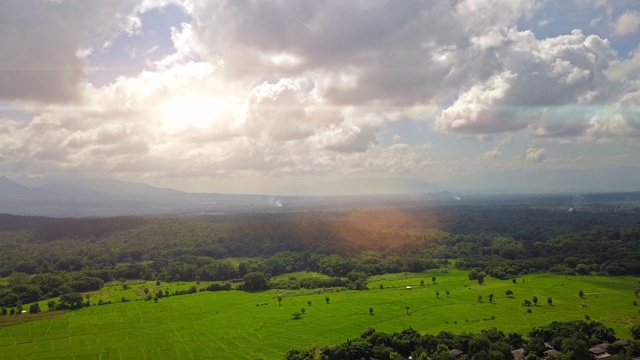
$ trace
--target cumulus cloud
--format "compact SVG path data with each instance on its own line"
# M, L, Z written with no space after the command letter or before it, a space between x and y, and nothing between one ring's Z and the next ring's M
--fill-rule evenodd
M483 154L490 159L499 158L515 132L526 133L528 138L595 140L639 138L638 97L639 51L621 59L608 40L579 30L544 38L520 26L541 8L542 1L507 0L417 1L227 1L165 0L63 1L0 1L0 47L0 99L29 111L30 119L19 121L6 115L0 122L0 168L33 173L76 171L135 173L168 178L180 176L277 175L377 172L398 174L428 172L436 161L431 149L398 136L389 148L378 144L379 131L406 121L425 122L436 133L452 133L463 139L502 139ZM119 76L100 86L91 84L89 73L94 57L103 57L116 41L129 42L137 55L149 51L170 55L147 65L143 72ZM145 31L144 12L173 4L185 11L185 19L170 30L171 52L149 43L136 48L134 38ZM620 36L638 31L637 12L628 11L618 17L615 29ZM526 159L540 163L546 156L543 148L529 147Z
M506 146L511 143L512 139L512 135L506 135L505 138L500 141L491 149L483 154L485 158L492 159L497 159L501 157L502 157L502 149Z
M108 44L119 34L132 32L141 25L134 11L137 0L115 0L106 2L92 1L51 1L29 0L9 0L0 2L0 31L3 35L0 39L0 46L3 50L0 54L0 98L12 100L32 100L46 102L55 101L60 102L79 101L83 80L86 74L86 61L85 56L90 49L99 49Z
M622 93L623 84L608 77L606 71L617 58L608 41L593 35L585 36L580 30L575 30L569 35L539 40L534 37L532 33L510 30L503 35L510 45L502 48L500 54L504 61L496 65L501 71L481 83L475 83L459 95L456 101L439 115L435 122L436 130L471 133L500 133L529 128L533 136L556 137L576 137L584 134L589 126L589 122L595 108L619 98ZM570 113L571 119L565 116Z
M618 17L614 25L614 33L617 35L629 35L635 33L640 27L640 12L631 10L633 11L626 11Z
M535 147L531 147L527 149L526 153L526 157L527 161L538 163L539 163L545 160L546 156L546 152L543 148Z

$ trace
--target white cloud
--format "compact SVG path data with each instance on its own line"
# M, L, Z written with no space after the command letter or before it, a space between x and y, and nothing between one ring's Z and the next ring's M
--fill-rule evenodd
M629 35L635 33L640 27L640 12L631 10L633 11L626 11L618 17L614 25L614 33L617 35Z
M531 147L527 149L526 153L526 157L527 161L538 163L544 161L546 157L546 153L544 149L542 148L535 147Z
M131 33L141 25L133 12L136 0L116 0L98 3L94 1L63 1L9 0L0 2L0 31L3 35L0 39L0 63L3 67L0 71L0 98L18 100L32 100L46 102L55 101L59 102L78 101L82 88L81 84L85 76L85 54L110 42L121 33Z
M509 134L506 136L501 140L491 149L483 154L484 157L490 159L497 159L502 157L502 151L504 147L511 143L513 138L511 134Z
M488 140L509 134L491 148L473 152L491 159L500 158L513 133L526 133L526 142L536 138L589 141L640 138L637 118L640 61L638 50L627 59L620 59L609 40L577 30L544 38L520 26L540 8L540 1L472 0L454 2L386 1L265 1L128 0L67 2L8 1L0 2L0 32L1 62L11 67L0 71L0 99L34 113L29 120L0 120L0 169L33 173L87 171L169 178L220 176L294 176L298 174L427 173L437 161L431 148L400 143L417 141L418 134L393 136L394 145L385 148L378 143L378 132L412 121L433 127L428 136L456 133L461 138ZM136 54L168 52L154 44L137 44L133 39L146 28L140 13L178 3L191 17L170 31L174 51L137 74L124 75L103 86L94 88L85 78L93 59L108 55L101 45L122 41ZM622 33L637 31L633 10L618 17ZM531 146L527 151L526 160L540 162L546 157L544 149ZM16 64L43 68L36 71L10 68ZM30 21L21 23L11 14L19 14ZM36 64L33 59L46 59L46 64ZM40 10L31 12L36 2Z

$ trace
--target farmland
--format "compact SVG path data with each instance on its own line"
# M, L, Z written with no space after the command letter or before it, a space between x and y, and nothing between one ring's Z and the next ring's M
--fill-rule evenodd
M469 280L466 271L452 270L434 270L422 273L401 273L369 277L369 291L356 291L335 289L297 290L274 290L258 292L224 291L165 297L157 301L136 301L84 308L77 311L19 315L23 323L10 325L8 316L0 318L0 359L30 359L66 358L87 359L119 359L172 358L177 359L218 358L239 359L256 358L281 359L286 350L340 342L359 335L368 326L387 332L399 331L410 326L422 333L436 333L444 330L456 333L477 331L494 327L506 332L527 333L532 327L545 325L554 320L584 319L586 315L613 328L619 337L630 338L629 326L639 322L638 307L633 306L633 288L639 283L635 277L572 276L533 274L518 278L516 282L487 278L484 285ZM130 300L141 299L145 287L156 291L156 282L132 282L127 290L112 282L98 292L90 293L90 303L116 301L123 296ZM196 283L183 282L178 286L171 282L169 291L188 288ZM531 300L534 295L539 299L537 306L521 306L524 299ZM292 320L292 313L299 312L303 307L305 311L300 320ZM504 294L507 290L514 291L511 299ZM584 291L584 299L578 297L579 289ZM547 304L547 297L552 297L552 307ZM167 289L167 284L163 283L157 289ZM278 305L278 296L282 296L282 304ZM489 302L489 294L494 294L493 301Z

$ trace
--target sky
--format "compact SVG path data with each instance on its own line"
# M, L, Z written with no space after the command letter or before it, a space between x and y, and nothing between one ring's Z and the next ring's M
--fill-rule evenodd
M0 9L0 174L23 182L62 177L121 179L190 191L267 193L296 184L316 184L344 178L405 178L441 183L457 178L487 172L640 167L640 0L565 0L561 1L507 0L414 1L232 0L1 0Z

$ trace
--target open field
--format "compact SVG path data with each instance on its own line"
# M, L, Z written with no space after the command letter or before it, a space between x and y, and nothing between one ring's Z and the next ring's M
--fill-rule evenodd
M526 333L534 326L545 325L554 320L584 319L585 314L614 328L619 337L630 337L629 326L640 321L637 307L633 306L633 287L638 285L638 278L622 277L569 277L553 275L527 275L516 283L488 278L483 286L468 280L466 272L451 270L447 273L435 271L418 274L395 274L371 278L368 291L281 290L251 293L234 291L224 292L200 292L196 294L163 298L156 304L152 301L133 301L102 306L94 306L76 311L37 315L45 318L7 327L0 319L0 359L41 359L58 358L93 359L135 359L168 358L178 359L223 358L228 359L281 358L288 349L335 343L357 336L368 326L387 332L399 331L410 326L419 331L436 333L443 330L459 333L465 331L473 332L492 327L508 332ZM107 287L90 299L107 298L119 299L126 292L134 295L146 285L153 292L155 282L134 284L127 290ZM534 294L540 299L530 315L522 304L523 299L531 299ZM303 307L306 311L301 320L293 320L291 315ZM504 292L509 289L514 292L514 298L507 298ZM547 297L553 297L553 306L547 306ZM584 290L584 300L578 297L578 290ZM283 297L282 306L278 306L278 295ZM489 294L495 294L493 303L489 303ZM374 307L374 315L369 315L368 308ZM325 296L330 296L330 304L325 303ZM432 284L431 276L436 276L436 283ZM447 299L446 291L451 291L451 297ZM182 283L187 288L194 283Z

